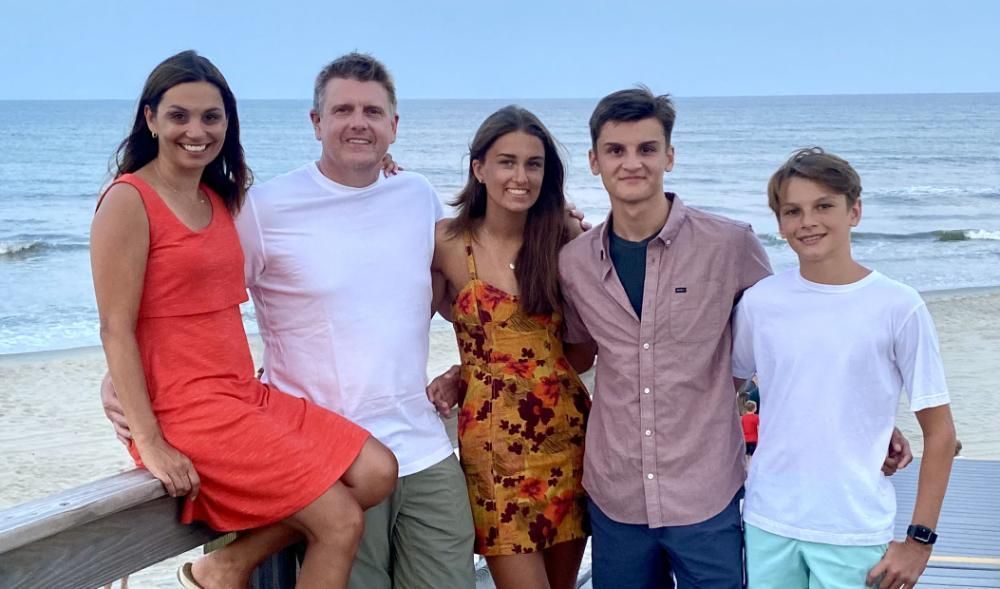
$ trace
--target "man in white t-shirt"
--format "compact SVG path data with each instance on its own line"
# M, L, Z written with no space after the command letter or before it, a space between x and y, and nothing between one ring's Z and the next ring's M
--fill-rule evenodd
M464 479L445 429L425 394L432 293L430 268L434 245L434 224L443 214L437 195L425 178L410 171L383 178L381 161L395 137L398 119L393 81L382 64L370 56L353 53L337 59L322 70L316 80L312 123L323 152L319 160L252 188L237 223L245 255L247 284L253 298L265 350L263 379L290 394L301 395L360 424L390 448L398 459L400 477L395 492L386 502L366 512L365 533L352 573L351 588L470 587L474 585L472 549L473 530Z
M247 286L252 296L265 349L262 379L289 394L304 397L363 426L393 451L400 467L396 489L385 502L366 511L364 536L352 567L351 589L474 588L473 547L474 531L464 477L442 422L425 394L432 298L431 266L435 223L443 214L437 194L425 178L409 171L383 178L382 161L396 135L398 118L393 80L384 66L370 55L350 53L328 64L317 76L311 120L322 149L321 159L251 188L236 221L244 253ZM243 545L240 562L257 562L282 547L287 539L276 533Z
M733 372L738 379L758 375L761 401L759 443L750 468L744 510L749 588L863 587L879 579L882 587L910 589L926 567L955 449L955 434L936 333L929 312L917 291L858 264L851 256L850 231L861 220L860 178L845 160L814 148L797 152L772 178L767 192L782 234L799 257L799 267L764 279L744 293L734 317ZM880 469L892 430L901 389L905 390L924 434L919 493L905 542L892 542L896 506L894 489Z

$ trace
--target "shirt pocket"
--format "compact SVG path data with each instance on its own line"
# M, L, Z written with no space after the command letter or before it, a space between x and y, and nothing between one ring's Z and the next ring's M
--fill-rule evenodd
M723 284L715 280L702 280L671 286L669 306L669 333L675 341L685 343L699 343L718 338L729 317L723 308Z

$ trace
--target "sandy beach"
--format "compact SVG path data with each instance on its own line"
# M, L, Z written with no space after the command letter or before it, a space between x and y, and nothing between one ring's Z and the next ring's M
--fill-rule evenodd
M6 476L0 491L0 509L132 468L131 461L104 417L97 390L105 368L103 353L98 347L64 351L0 356L0 469ZM1000 415L1000 372L996 371L1000 348L1000 289L973 289L926 294L927 301L938 328L953 402L952 406L959 436L964 445L963 457L1000 460L1000 428L995 427ZM457 359L453 333L447 329L433 329L428 375L437 375ZM134 575L132 587L173 587L173 570L183 557L178 557ZM919 454L921 443L917 423L903 401L897 422L913 443L915 453ZM261 343L253 337L250 342L258 364L261 356Z

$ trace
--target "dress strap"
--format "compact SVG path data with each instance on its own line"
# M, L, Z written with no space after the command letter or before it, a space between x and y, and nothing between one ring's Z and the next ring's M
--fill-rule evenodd
M467 261L467 269L469 274L470 280L478 280L477 276L476 265L473 252L472 243L472 237L471 232L467 231L464 234L465 249Z

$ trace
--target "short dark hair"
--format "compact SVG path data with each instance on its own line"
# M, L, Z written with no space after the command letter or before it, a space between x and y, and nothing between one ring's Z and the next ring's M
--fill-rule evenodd
M860 176L848 161L836 155L825 152L821 147L812 147L797 150L771 177L768 184L768 204L777 217L780 213L780 197L787 181L794 177L804 178L815 182L838 194L845 194L848 208L860 199L862 188Z
M656 96L646 86L640 86L636 88L618 91L608 95L600 100L589 121L592 144L595 148L601 130L607 122L633 122L653 117L662 124L667 145L670 145L672 132L676 116L675 108L669 94Z
M329 81L336 78L347 79L363 82L376 81L386 89L391 106L395 111L397 104L394 82L390 73L384 65L371 55L357 52L353 52L342 56L326 65L316 77L314 88L314 97L313 108L318 112L320 111L325 89Z

